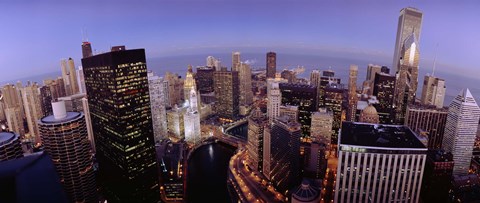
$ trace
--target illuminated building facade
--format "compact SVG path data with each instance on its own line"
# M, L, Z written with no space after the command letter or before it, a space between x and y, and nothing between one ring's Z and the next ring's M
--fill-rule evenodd
M348 102L347 117L347 121L355 121L355 114L357 101L358 101L356 89L357 89L357 80L358 70L358 66L354 65L351 65L350 68L349 76L348 91Z
M424 131L428 132L428 143L427 147L431 150L437 149L441 149L448 112L448 108L436 108L435 106L417 105L411 105L407 107L407 111L405 119L405 125L406 125L416 132Z
M53 114L40 119L38 124L40 129L42 142L44 149L51 157L67 194L72 202L93 202L97 201L97 191L90 144L87 135L87 129L84 114L80 112L67 112L64 101L52 103L53 109Z
M27 123L29 131L29 138L35 143L41 143L40 136L38 130L38 121L43 115L41 104L40 92L37 83L29 83L22 90L22 97L24 106L25 116Z
M19 135L12 132L0 132L0 162L23 157L23 152L21 147L21 143L19 137Z
M252 167L259 172L263 172L263 149L264 141L263 137L265 127L268 127L268 118L261 112L260 108L255 108L252 112L248 120L248 131L247 150L250 160Z
M167 138L167 122L165 93L164 81L162 77L157 76L152 73L154 72L150 72L146 75L148 75L149 88L150 100L150 104L152 113L152 117L153 131L156 144L163 139Z
M99 164L99 179L107 200L114 202L155 202L159 200L159 193L158 175L151 114L146 62L144 49L127 50L113 47L112 51L82 59L83 68L96 147L96 157Z
M215 97L216 101L215 108L216 114L222 119L226 121L234 120L238 117L239 113L239 96L240 92L238 86L239 88L239 76L237 71L227 71L225 67L220 71L216 71L214 74Z
M394 111L393 107L395 86L395 77L385 73L376 73L373 88L373 96L377 96L378 104L373 104L379 115L379 120L381 124L394 124L394 117L393 115Z
M200 112L199 114L198 107L197 92L193 89L190 90L189 101L189 105L186 109L186 111L184 117L184 122L185 140L187 143L191 143L195 144L199 142L201 137L200 116Z
M317 110L317 90L315 86L299 84L285 83L280 83L279 86L281 92L282 100L282 105L287 105L298 106L298 120L301 124L302 134L305 138L310 136L311 114Z

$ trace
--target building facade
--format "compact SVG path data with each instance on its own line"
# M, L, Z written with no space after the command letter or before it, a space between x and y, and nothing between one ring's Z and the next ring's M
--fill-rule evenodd
M325 108L321 108L316 112L312 113L311 130L311 136L312 140L325 144L327 147L330 146L331 142L333 121L333 113Z
M155 142L158 143L163 139L167 138L167 123L166 108L165 104L166 104L165 94L164 89L165 91L164 83L165 85L163 78L155 75L154 76L153 72L149 72L148 75L149 92L150 98L150 102L152 118L153 130Z
M427 152L427 148L420 142L414 132L407 127L403 126L370 124L361 123L343 122L339 143L338 163L336 181L334 202L410 202L414 203L419 202L420 192Z
M239 76L237 71L227 71L225 67L220 71L216 71L214 74L215 98L216 100L216 114L222 119L226 121L231 121L235 120L238 116L239 112L239 96L240 92L238 86L239 88Z
M44 149L51 156L57 171L61 179L67 194L72 202L93 202L97 201L97 191L91 149L87 133L87 129L84 114L80 112L66 112L65 103L62 101L52 103L53 109L53 115L51 115L41 118L38 124L40 129L41 137Z
M104 191L107 200L114 202L130 202L134 201L155 202L159 200L159 191L158 174L152 125L145 50L141 49L129 50L122 49L117 51L113 51L81 59L83 68L96 147L96 157L99 164L99 179Z
M407 111L405 119L405 125L409 127L414 131L418 133L421 131L425 131L428 132L428 143L427 147L431 150L437 149L441 149L443 140L444 133L448 112L448 108L436 108L435 106L417 105L411 105L407 107Z
M302 137L310 137L311 114L317 110L317 90L315 86L299 84L285 83L280 83L279 86L281 92L282 100L282 105L298 106L298 117L297 121L300 122L302 130Z
M35 83L29 83L22 89L22 97L24 106L25 114L25 119L26 117L29 133L29 139L36 143L41 143L41 141L38 129L38 121L43 115L42 108L41 104L42 104L40 96L40 91L38 85Z
M471 93L470 93L469 89L464 89L455 98L451 103L449 107L442 145L442 149L453 154L453 160L455 164L453 172L454 175L467 175L470 168L470 164L480 116L480 109Z
M21 146L21 142L19 138L19 135L12 132L0 132L0 162L19 158L23 157L23 152Z
M348 91L348 102L347 117L347 121L355 121L355 119L356 105L358 100L357 95L356 88L357 90L357 80L358 70L358 66L354 65L351 65L350 68L349 76Z
M195 77L196 83L198 87L197 87L200 94L206 94L214 92L213 79L214 75L214 71L215 71L214 67L210 67L206 66L208 67L197 67L196 72L197 70Z
M247 149L248 153L252 167L259 172L263 172L263 160L264 130L268 125L268 118L263 114L259 108L255 108L252 112L248 120L248 128Z
M424 77L423 89L422 90L421 100L422 104L427 105L433 105L437 107L438 108L443 108L445 95L446 91L445 80L440 78L428 75Z
M268 52L266 55L266 74L267 78L275 78L276 68L276 53L274 52Z
M404 45L405 40L413 33L416 39L420 40L420 38L422 23L423 14L419 9L408 7L401 9L398 22L397 34L396 37L394 53L392 67L396 68L396 72L399 72L400 61L403 56L401 50Z
M376 73L373 88L373 96L377 96L376 97L379 103L374 105L379 115L379 120L381 124L393 124L394 120L394 116L393 115L394 111L393 104L394 100L395 84L395 77L385 73Z

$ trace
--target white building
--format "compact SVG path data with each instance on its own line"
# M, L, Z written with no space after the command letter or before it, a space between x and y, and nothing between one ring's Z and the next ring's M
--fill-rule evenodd
M189 106L186 111L184 117L184 122L185 140L189 143L196 143L201 140L200 139L201 134L200 119L200 115L198 111L197 95L196 91L192 89L190 92L189 101Z
M267 114L269 119L269 123L271 123L278 117L279 117L280 113L279 109L280 109L282 95L279 87L279 83L285 83L288 81L279 77L279 74L277 74L275 79L267 79Z
M158 143L163 139L167 138L167 121L165 96L165 92L164 81L162 77L156 76L151 72L149 72L148 75L150 102L152 118L153 129L155 142Z
M449 107L443 140L442 147L446 152L451 152L453 155L454 166L453 175L467 175L469 169L472 156L472 152L476 136L480 115L480 109L469 90L468 88L459 93L452 102Z
M420 193L422 182L424 168L426 160L427 148L420 142L415 133L405 126L395 125L385 125L361 123L349 122L343 122L339 139L338 167L337 168L334 202L353 202L357 203L368 202L408 202L415 203L419 202Z

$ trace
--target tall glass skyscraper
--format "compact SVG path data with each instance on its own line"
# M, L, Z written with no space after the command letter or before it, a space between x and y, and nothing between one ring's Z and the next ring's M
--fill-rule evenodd
M406 39L413 33L418 41L420 40L421 29L423 13L419 9L408 7L401 9L399 18L398 23L397 33L395 47L392 67L394 67L398 72L400 59L402 57L401 50Z
M89 106L94 135L97 154L96 155L99 165L99 180L108 202L155 202L159 200L159 189L157 165L154 145L154 141L147 74L146 58L144 49L127 50L123 47L113 47L112 51L82 59L86 88L88 94Z

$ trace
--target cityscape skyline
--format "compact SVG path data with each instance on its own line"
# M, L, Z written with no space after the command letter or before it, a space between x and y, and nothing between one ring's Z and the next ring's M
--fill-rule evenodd
M301 4L290 2L280 2L274 7L270 7L269 1L252 4L248 1L226 3L219 1L197 2L176 2L164 1L160 3L144 2L132 6L124 2L113 5L109 2L98 3L88 2L50 5L35 3L14 3L1 5L5 10L0 16L4 19L13 19L4 23L6 27L11 27L10 32L3 33L7 49L0 49L0 55L6 56L0 59L0 69L16 67L14 71L3 72L4 77L14 79L46 73L57 70L59 59L71 57L78 62L82 54L72 47L78 46L87 37L91 42L95 53L104 52L116 44L124 44L130 47L146 48L146 55L150 58L187 55L203 53L213 54L238 50L245 52L266 52L272 50L282 53L290 53L333 56L344 58L367 58L374 63L383 63L389 67L395 45L394 40L399 9L410 6L420 9L425 13L420 40L421 58L420 69L426 69L431 72L433 61L437 54L437 71L477 78L474 69L478 55L473 50L480 48L480 41L474 39L480 32L480 26L473 26L480 15L476 10L478 4L472 0L453 5L445 1L438 2L434 5L423 2L392 2L384 4L368 1L373 4L354 3L346 1L336 2L305 2ZM127 8L133 11L128 13L114 12ZM33 30L37 32L33 35L26 36ZM456 15L443 15L448 11ZM138 11L143 15L132 15ZM445 40L453 37L456 40ZM9 81L2 77L1 81ZM26 57L30 60L21 60ZM217 12L204 12L211 10Z
M473 2L449 3L404 2L380 3L376 1L352 2L347 0L335 2L251 1L225 3L220 0L141 2L64 3L51 0L52 6L32 2L4 4L7 11L0 15L13 15L4 25L12 30L5 33L7 52L0 49L0 72L0 192L0 202L23 203L32 198L42 202L189 202L243 202L341 203L346 202L480 202L480 98L479 75L476 71L480 26L475 26L475 18L480 16ZM72 30L80 25L81 41L75 45ZM42 65L57 61L54 71ZM92 41L87 31L92 28L94 32Z

